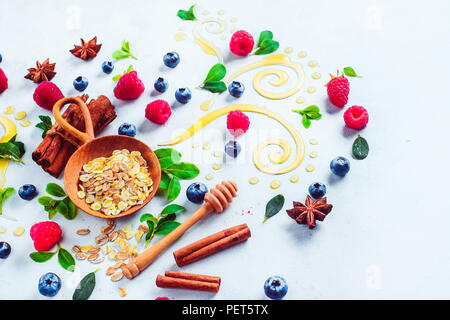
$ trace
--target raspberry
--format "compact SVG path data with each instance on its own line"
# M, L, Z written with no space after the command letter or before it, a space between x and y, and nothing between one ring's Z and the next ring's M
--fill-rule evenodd
M238 110L234 111L231 111L227 116L227 127L231 134L236 137L243 134L244 133L248 130L249 126L249 118L242 111Z
M247 32L242 30L239 30L234 33L231 38L230 43L230 50L235 54L241 56L246 56L253 50L254 44L254 40L252 36Z
M120 78L114 90L114 94L116 98L123 100L132 100L136 99L144 92L145 88L143 83L137 76L137 71L131 71Z
M50 221L44 221L46 222L41 222L33 225L30 230L30 236L34 242L34 246L37 251L41 252L45 251L49 251L52 247L60 241L62 236L62 232L58 224L54 222Z
M149 120L155 123L159 124L163 124L170 118L171 114L171 109L169 105L166 101L162 100L155 100L147 105L145 112L145 117Z
M5 74L1 68L0 69L0 93L4 92L8 87L8 80Z
M347 109L344 114L344 120L346 124L347 127L358 130L364 128L368 122L369 118L369 116L367 111L364 107L355 105Z
M48 110L52 110L54 104L59 100L64 97L60 90L54 83L47 81L43 81L37 86L33 95L34 101L41 107Z
M342 107L346 105L348 100L348 96L350 88L349 87L349 83L348 79L343 76L339 76L339 72L337 77L331 76L332 77L331 81L327 83L327 91L330 102L334 105L338 107Z

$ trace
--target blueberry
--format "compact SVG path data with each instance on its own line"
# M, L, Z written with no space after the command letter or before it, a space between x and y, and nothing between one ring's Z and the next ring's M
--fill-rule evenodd
M19 189L18 193L21 198L25 200L32 200L37 194L37 190L35 186L31 184L26 184L22 186Z
M192 95L190 89L186 88L179 88L175 93L175 97L178 102L184 104L188 103L192 97Z
M208 191L208 189L205 184L198 182L197 182L190 184L186 191L186 195L188 199L192 202L197 204L201 204L204 200L205 195Z
M172 68L174 68L179 64L180 60L178 53L174 52L170 52L166 54L165 54L163 58L163 61L166 66Z
M39 292L43 295L48 297L52 297L56 295L60 289L61 287L61 280L56 274L49 272L40 277L38 287Z
M240 82L236 81L234 81L228 86L228 90L230 94L231 95L236 98L237 98L241 97L245 89L244 85Z
M286 281L283 277L277 276L272 276L267 279L264 284L264 290L266 295L270 298L275 300L279 300L283 298L286 294L288 290L288 286Z
M225 144L225 152L231 157L236 158L239 154L241 152L241 148L240 144L236 141L231 140Z
M110 61L104 61L102 64L102 69L104 73L109 74L113 71L114 67L113 63Z
M330 164L330 168L333 174L343 177L344 176L349 172L350 168L350 164L349 160L344 157L340 156L338 156L332 160Z
M160 77L155 81L154 86L155 90L161 93L164 93L168 88L168 83L164 78Z
M2 61L2 55L0 53L0 64Z
M314 182L316 183L312 183L309 187L309 192L312 198L317 199L323 198L326 193L326 188L325 184L318 182Z
M0 242L0 259L7 259L10 254L11 250L11 246L6 242L2 242L4 241Z
M136 126L132 124L126 123L122 123L118 129L118 134L120 135L124 135L132 137L135 137L136 133Z
M86 77L80 76L73 81L73 85L75 89L79 91L83 91L87 88L88 84L88 81Z

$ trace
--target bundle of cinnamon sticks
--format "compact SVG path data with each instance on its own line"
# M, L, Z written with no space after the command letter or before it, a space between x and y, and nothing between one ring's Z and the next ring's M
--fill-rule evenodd
M48 132L43 140L32 154L32 159L47 172L56 178L58 178L70 157L75 151L80 142L70 137L67 137L64 131L56 124ZM87 105L91 115L94 131L96 135L100 132L110 123L116 118L115 108L106 96L101 95L96 99L92 99ZM78 130L84 132L85 128L84 120L80 108L75 104L71 104L62 115L65 120ZM86 102L90 96L82 94L79 98Z

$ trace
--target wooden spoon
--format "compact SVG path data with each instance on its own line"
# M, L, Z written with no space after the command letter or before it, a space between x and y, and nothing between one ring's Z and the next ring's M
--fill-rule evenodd
M65 97L56 102L53 108L53 114L57 123L66 133L71 135L80 141L83 145L75 151L66 164L64 176L64 183L67 194L72 201L77 207L91 215L102 218L117 218L129 215L139 210L147 204L154 196L159 186L161 177L161 171L159 161L152 149L139 140L128 136L120 135L112 135L95 138L90 113L85 103L80 99L76 97ZM152 191L142 204L133 206L133 207L114 216L108 216L99 211L92 210L89 204L83 199L78 198L77 194L79 181L79 176L83 165L96 158L101 157L111 157L113 150L128 149L130 152L135 151L139 151L142 157L146 160L151 178L153 181ZM77 104L80 108L84 119L86 132L81 132L73 127L62 118L60 111L63 106L70 103Z

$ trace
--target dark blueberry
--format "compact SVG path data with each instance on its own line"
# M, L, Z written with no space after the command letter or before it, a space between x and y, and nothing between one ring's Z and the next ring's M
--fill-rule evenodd
M0 242L0 259L7 259L10 254L11 250L11 246L6 242L2 242L4 241Z
M309 192L312 198L317 199L323 198L325 196L327 188L326 188L325 184L318 182L314 182L316 183L312 183L309 187Z
M164 78L160 77L155 81L154 86L155 90L161 93L164 93L168 88L168 83Z
M32 200L37 194L37 190L35 186L31 184L26 184L22 186L19 189L18 193L21 198L25 200Z
M350 168L350 164L349 160L344 157L340 156L339 156L335 158L330 162L330 168L333 174L343 177L344 176L349 172Z
M0 53L0 64L2 61L2 55Z
M244 85L240 82L236 81L234 81L228 86L228 90L231 96L238 98L241 97L245 89Z
M236 158L239 154L241 152L241 148L240 144L236 141L231 140L225 144L225 152L231 157Z
M170 52L166 54L165 54L163 58L163 61L166 66L172 68L174 68L179 64L180 60L178 53L174 52Z
M188 199L192 202L197 204L201 204L204 200L205 195L208 191L208 189L205 184L198 182L197 182L190 184L186 191L186 195Z
M88 84L88 81L86 77L80 76L73 81L73 85L75 89L79 91L83 91L87 88Z
M192 97L192 95L190 89L186 88L179 88L175 93L175 97L178 102L184 104L188 103Z
M104 73L109 74L113 71L114 67L113 63L110 61L104 61L102 64L102 69Z
M124 135L132 137L135 137L136 133L136 126L132 124L126 123L122 123L124 124L121 124L118 130L118 134L120 135Z
M50 272L45 274L39 279L38 289L41 294L48 297L52 297L56 295L60 289L61 287L61 279L55 274Z
M286 294L288 290L288 286L286 281L283 277L277 276L272 276L267 279L264 284L264 290L266 295L270 298L275 300L279 300L283 298Z

